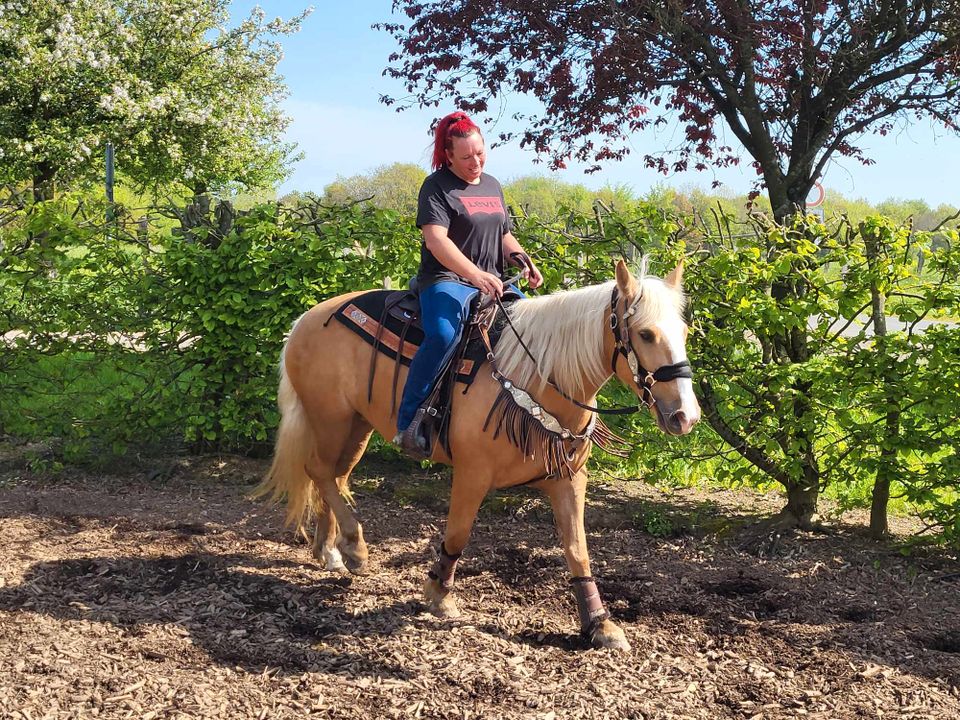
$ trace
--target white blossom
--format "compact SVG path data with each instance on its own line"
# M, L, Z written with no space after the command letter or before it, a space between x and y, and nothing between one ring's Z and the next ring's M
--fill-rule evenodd
M282 141L283 115L269 108L282 93L282 81L273 63L282 53L276 37L293 32L298 21L270 20L261 6L251 11L246 21L230 22L230 0L206 0L191 7L175 0L0 0L0 42L13 50L0 59L0 88L6 89L9 102L5 109L4 165L28 180L29 167L40 158L64 169L63 180L99 173L91 159L102 145L98 135L121 133L130 140L123 151L137 172L192 179L200 177L229 182L239 166L246 176L276 175L277 143ZM31 94L11 90L31 86L43 104L69 99L72 111L53 122L39 113ZM140 64L143 55L154 51L153 39L162 33L164 62ZM241 78L241 83L223 83L225 77Z

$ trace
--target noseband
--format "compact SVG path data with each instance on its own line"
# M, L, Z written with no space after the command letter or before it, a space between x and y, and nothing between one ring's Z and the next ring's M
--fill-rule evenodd
M693 377L690 363L686 360L673 364L660 366L652 372L645 369L640 362L629 333L629 318L634 315L642 293L629 307L625 307L622 317L618 317L617 308L619 301L618 287L614 286L611 298L610 326L614 336L614 348L611 359L611 370L615 375L618 360L621 355L625 357L630 368L633 379L640 392L639 396L641 401L646 407L651 408L657 403L651 388L658 382L664 382L676 379Z

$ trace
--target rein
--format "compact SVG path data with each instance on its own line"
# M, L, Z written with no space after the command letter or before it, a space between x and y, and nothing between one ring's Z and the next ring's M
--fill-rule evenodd
M618 287L614 286L611 297L611 311L610 324L614 337L615 345L611 361L611 372L616 375L616 367L620 354L626 358L633 374L634 381L641 390L641 398L642 407L650 408L655 405L656 400L652 393L652 387L658 382L664 382L682 378L693 378L689 362L685 360L669 365L662 366L651 372L645 369L640 362L627 329L625 342L623 328L627 326L627 319L635 313L636 302L624 312L622 320L617 318L617 306L619 299ZM548 384L561 396L578 407L596 413L610 415L623 415L635 413L641 409L640 405L602 408L583 403L567 394L548 378ZM527 356L537 366L537 361L513 324L500 299L496 297L496 302L506 321ZM493 351L488 347L489 355Z

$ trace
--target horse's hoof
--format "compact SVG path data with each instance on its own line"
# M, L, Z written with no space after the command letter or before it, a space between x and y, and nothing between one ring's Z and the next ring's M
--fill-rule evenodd
M367 568L368 552L366 544L362 541L362 536L358 536L358 539L352 541L348 540L338 543L338 549L342 557L343 562L350 573L357 575L368 575L369 571Z
M461 614L452 591L443 588L438 581L428 578L423 587L425 598L427 602L428 610L435 616L442 619L454 619L459 618Z
M358 576L366 576L370 574L370 570L368 564L365 559L361 561L348 556L344 557L345 570L349 573Z
M431 605L430 610L433 615L441 619L455 619L460 617L461 613L452 594L449 594L437 603Z
M622 651L629 651L631 647L625 636L623 630L610 620L606 618L593 633L591 637L591 643L594 647Z

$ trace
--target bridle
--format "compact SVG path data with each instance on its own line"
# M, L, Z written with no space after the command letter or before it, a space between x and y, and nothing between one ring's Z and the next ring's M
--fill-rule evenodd
M658 382L664 382L676 379L693 377L691 367L687 360L668 365L664 365L651 372L645 369L640 362L629 335L628 320L635 312L642 294L628 307L625 307L622 317L618 317L617 308L619 301L618 287L614 285L611 297L611 308L610 325L614 338L614 349L611 359L611 370L615 375L618 358L622 355L626 358L635 382L640 391L639 395L642 405L625 406L610 408L600 408L583 403L565 393L550 379L547 383L561 396L578 407L595 413L613 415L634 414L643 407L651 408L657 403L651 388ZM499 298L496 301L507 322L527 356L537 365L536 360L510 319ZM492 360L492 349L488 346L489 355Z
M615 375L618 360L621 355L625 357L630 368L633 379L640 392L639 396L644 406L651 408L657 403L651 388L658 382L665 382L682 378L693 379L692 370L689 362L685 360L672 364L660 366L652 372L645 369L640 361L629 334L629 320L635 313L642 294L628 307L624 309L622 316L618 318L617 307L619 300L618 287L614 286L611 297L611 307L610 324L614 337L614 348L611 359L611 370Z

